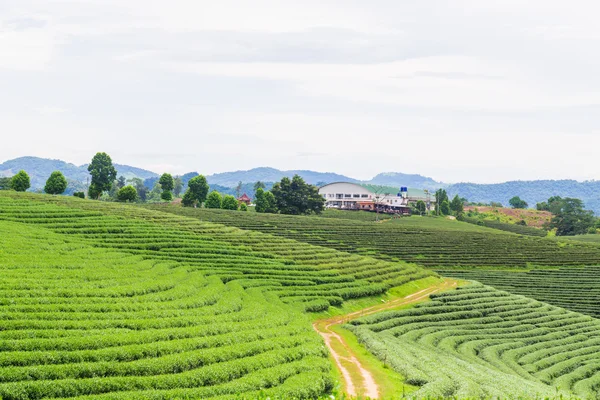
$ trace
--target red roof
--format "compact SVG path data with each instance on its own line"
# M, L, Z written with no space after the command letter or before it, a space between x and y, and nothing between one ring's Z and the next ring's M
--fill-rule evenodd
M243 201L251 201L251 199L247 196L248 195L244 193L241 197L236 200Z

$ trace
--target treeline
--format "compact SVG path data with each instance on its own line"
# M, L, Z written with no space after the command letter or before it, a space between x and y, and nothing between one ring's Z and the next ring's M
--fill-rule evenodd
M158 202L171 202L182 194L181 203L183 207L201 207L248 211L248 201L239 201L244 186L241 181L235 189L237 196L211 191L206 179L203 175L172 176L168 172L153 180L152 190L147 187L144 180L137 178L126 180L124 176L117 177L117 172L108 154L101 152L95 155L87 168L91 176L91 181L86 194L83 190L72 194L76 197L107 201L153 203ZM254 183L252 188L254 192L255 210L260 213L277 213L299 215L323 212L325 200L318 192L318 188L305 182L298 174L291 179L285 177L279 182L273 184L270 191L264 191L267 185L261 182ZM0 178L0 189L8 190L25 191L30 188L30 178L25 171L20 171L11 178ZM48 179L44 188L45 193L55 195L63 194L67 188L67 180L60 171L54 171Z

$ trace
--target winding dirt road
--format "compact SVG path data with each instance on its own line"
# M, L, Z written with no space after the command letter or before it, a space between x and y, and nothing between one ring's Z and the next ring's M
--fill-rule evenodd
M457 282L453 280L446 280L441 283L404 297L393 300L386 303L370 307L345 315L333 317L317 321L313 324L313 328L322 336L343 378L346 394L350 396L360 396L378 400L380 393L379 388L371 372L366 369L343 338L332 330L332 327L360 317L414 303L427 299L431 294L457 286Z

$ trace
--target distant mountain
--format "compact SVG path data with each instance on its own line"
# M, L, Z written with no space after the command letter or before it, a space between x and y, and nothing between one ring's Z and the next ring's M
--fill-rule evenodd
M284 177L292 177L296 174L300 175L306 182L311 184L328 183L339 181L358 182L358 180L342 175L328 172L324 173L307 170L292 170L284 171L273 168L265 167L261 167L245 171L238 171L213 174L206 177L209 184L219 185L226 187L235 187L241 180L243 183L250 182L254 182L258 181L271 183L279 181Z
M75 189L80 190L87 181L89 174L87 170L87 164L79 166L59 160L48 159L36 157L20 157L0 164L0 176L11 176L24 169L30 177L31 183L31 190L38 190L43 188L47 179L53 171L61 171L66 177L71 189L67 193L71 192ZM143 179L158 176L156 173L142 169L125 165L115 164L118 176L122 175L129 179L134 177L138 177Z
M450 196L458 195L467 199L472 202L483 202L487 203L491 201L499 202L507 206L510 199L514 196L519 196L529 204L529 207L535 207L536 203L546 201L549 197L554 196L569 197L578 198L584 201L586 208L594 211L596 215L600 215L600 181L590 181L580 182L573 180L537 180L535 181L513 181L497 184L484 184L460 183L449 185L446 190Z
M444 183L435 181L431 178L416 174L408 174L393 172L387 172L376 175L372 180L363 183L384 186L399 187L403 186L413 188L434 190L447 187L448 185Z

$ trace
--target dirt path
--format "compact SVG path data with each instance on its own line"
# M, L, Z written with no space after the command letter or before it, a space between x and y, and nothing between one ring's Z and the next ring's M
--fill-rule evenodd
M425 299L434 293L457 286L457 281L447 280L439 284L422 290L405 297L396 299L383 304L370 307L345 315L332 317L327 319L316 321L312 327L322 336L343 378L346 394L350 396L361 396L373 399L379 398L379 388L372 374L361 363L343 338L332 330L332 327L366 315L418 302Z

